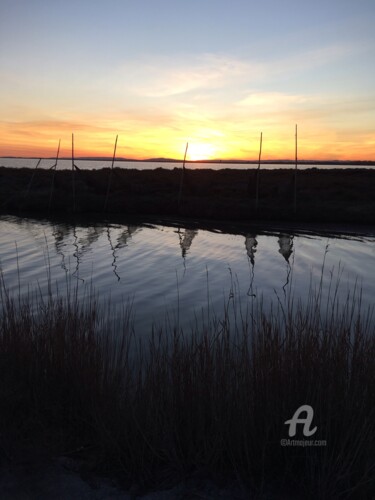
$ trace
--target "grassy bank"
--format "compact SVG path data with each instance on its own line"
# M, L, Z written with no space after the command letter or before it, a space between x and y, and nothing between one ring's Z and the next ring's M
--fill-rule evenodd
M375 224L375 169L336 169L331 170L311 169L298 171L296 190L296 211L294 211L294 169L264 170L260 171L258 208L256 211L256 169L243 170L227 169L215 170L207 169L185 170L180 200L181 169L168 169L143 170L115 168L111 176L109 168L92 171L84 170L75 172L74 188L75 196L73 201L72 172L68 170L60 171L21 169L0 167L0 203L2 212L23 212L56 213L106 214L178 216L231 221L280 221L362 223ZM108 192L109 177L112 183Z
M339 305L334 287L327 303L321 302L321 290L312 293L304 305L290 297L284 302L276 299L272 312L265 313L261 304L241 312L233 296L226 305L221 317L212 318L191 332L155 328L141 343L126 313L113 331L109 330L110 306L101 307L93 300L79 302L74 291L59 297L51 294L45 301L36 295L24 299L9 296L3 281L1 291L0 354L0 395L1 399L0 430L2 455L11 461L16 448L27 444L48 449L54 454L72 456L85 462L92 470L117 475L126 487L136 483L151 488L165 487L193 475L211 478L216 481L234 477L253 491L266 493L273 489L286 494L288 498L375 498L375 335L373 317L361 311L359 294L350 297ZM305 439L298 425L296 439L325 440L327 445L312 447L282 447L279 441L289 438L285 422L305 403L315 409L312 426L317 426L316 435Z

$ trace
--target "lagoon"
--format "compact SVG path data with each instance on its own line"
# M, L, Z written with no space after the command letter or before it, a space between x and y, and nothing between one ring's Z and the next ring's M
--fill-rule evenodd
M349 231L336 233L305 229L293 230L282 227L276 229L247 226L217 229L174 223L147 223L133 219L119 223L93 222L72 222L4 215L0 216L0 264L6 286L11 292L25 296L34 290L47 297L49 280L53 290L65 290L67 285L76 287L81 298L94 292L102 303L110 302L115 314L131 302L136 332L150 331L152 325L163 325L168 317L169 322L189 329L198 320L211 314L220 316L224 305L236 300L236 307L247 309L262 300L265 304L284 300L291 294L297 299L306 300L310 287L317 289L323 278L323 294L328 294L331 278L334 285L339 281L338 292L342 301L355 291L361 289L363 308L373 307L375 295L375 233L357 234Z
M123 160L119 159L114 162L114 168L134 169L143 170L162 168L171 170L175 168L181 168L183 163L169 160L163 161L143 161ZM57 161L53 158L43 158L38 165L38 159L32 158L0 157L0 166L11 168L33 168L37 166L41 169L50 169ZM211 161L206 162L187 162L187 167L195 169L208 169L218 170L224 168L228 168L244 170L249 169L255 170L258 166L258 163L253 161L248 163L247 162ZM324 170L335 169L353 169L374 168L374 162L350 163L351 164L339 163L305 163L301 160L298 165L298 169L302 170L316 167ZM103 168L110 168L113 161L109 158L104 160L92 159L75 159L74 163L82 170L97 170ZM285 161L281 163L262 162L261 168L269 170L290 168L292 171L295 167L294 163ZM72 169L72 160L66 159L59 159L57 165L58 170Z

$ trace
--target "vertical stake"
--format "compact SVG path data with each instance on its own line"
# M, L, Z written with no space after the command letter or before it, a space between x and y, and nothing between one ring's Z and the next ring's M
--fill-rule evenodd
M75 173L74 154L74 135L72 132L72 179L73 197L73 214L75 211Z
M259 155L257 172L256 179L256 196L255 209L257 213L258 211L258 205L259 191L259 187L260 167L261 163L262 145L262 131L260 137L260 142Z
M298 159L298 153L297 155L298 149L298 136L297 123L295 126L295 159L294 180L294 214L296 214L297 208L297 179Z
M106 197L104 207L104 212L105 210L106 212L109 195L110 190L111 182L113 171L117 147L118 135L116 135L116 139L115 142L113 155L110 173L108 182L107 189Z
M182 171L180 181L179 193L178 200L178 209L180 206L181 198L182 194L183 184L185 169L185 165L188 148L188 143L187 141L184 157Z
M58 147L56 157L56 159L54 165L49 169L54 171L53 174L51 186L50 197L49 199L48 212L50 211L52 200L52 198L54 187L55 173L56 175L57 166L59 155L61 139L59 139Z
M28 185L24 199L23 204L18 208L22 209L28 197L31 187L33 180L40 163L42 159L40 158L37 163L34 169Z

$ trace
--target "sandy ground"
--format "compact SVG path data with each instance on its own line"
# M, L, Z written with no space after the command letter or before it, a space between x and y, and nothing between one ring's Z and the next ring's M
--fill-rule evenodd
M255 498L236 485L229 488L220 488L209 480L192 480L178 485L170 489L147 493L136 487L131 488L130 491L124 491L113 481L96 477L82 477L75 467L74 462L67 459L59 459L44 463L32 462L4 467L0 469L0 499L5 500L69 500L73 499L86 500L102 500L106 499L119 500L131 500L135 499L150 500L173 500L204 499L241 500ZM266 495L261 498L273 500L280 497Z

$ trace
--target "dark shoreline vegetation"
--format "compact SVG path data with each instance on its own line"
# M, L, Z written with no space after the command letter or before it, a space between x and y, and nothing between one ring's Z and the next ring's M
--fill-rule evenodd
M182 168L170 170L161 168L153 170L142 170L121 168L93 170L75 170L74 180L71 170L50 170L0 167L0 204L2 213L84 214L113 216L124 215L154 216L244 222L249 221L269 221L290 222L375 224L375 169L334 169L326 170L314 168L298 171L296 186L296 207L294 207L294 168L271 170L260 170L258 207L256 211L256 168L246 170L224 169L219 170L205 169L185 169L180 200L179 195Z
M68 285L65 293L51 291L44 299L36 292L24 297L10 295L2 277L0 288L1 321L0 326L0 392L1 396L0 441L3 457L11 461L16 449L25 445L45 448L52 456L67 456L76 459L85 471L116 476L126 490L138 483L138 491L167 488L192 477L209 478L218 483L234 481L250 492L268 498L333 498L372 499L375 495L375 326L372 312L362 310L360 290L355 290L339 304L335 278L331 278L329 299L322 302L323 270L319 289L311 290L307 303L301 303L289 290L284 298L277 298L271 311L264 309L261 301L246 307L237 303L236 294L231 294L220 316L209 317L193 331L181 331L178 326L156 327L142 342L132 326L131 311L127 308L114 330L110 328L111 306L98 305L92 294L85 300L78 301L77 289ZM281 447L280 440L288 437L286 422L302 404L312 405L317 433L311 438L328 441L324 447ZM300 431L294 439L303 439Z

